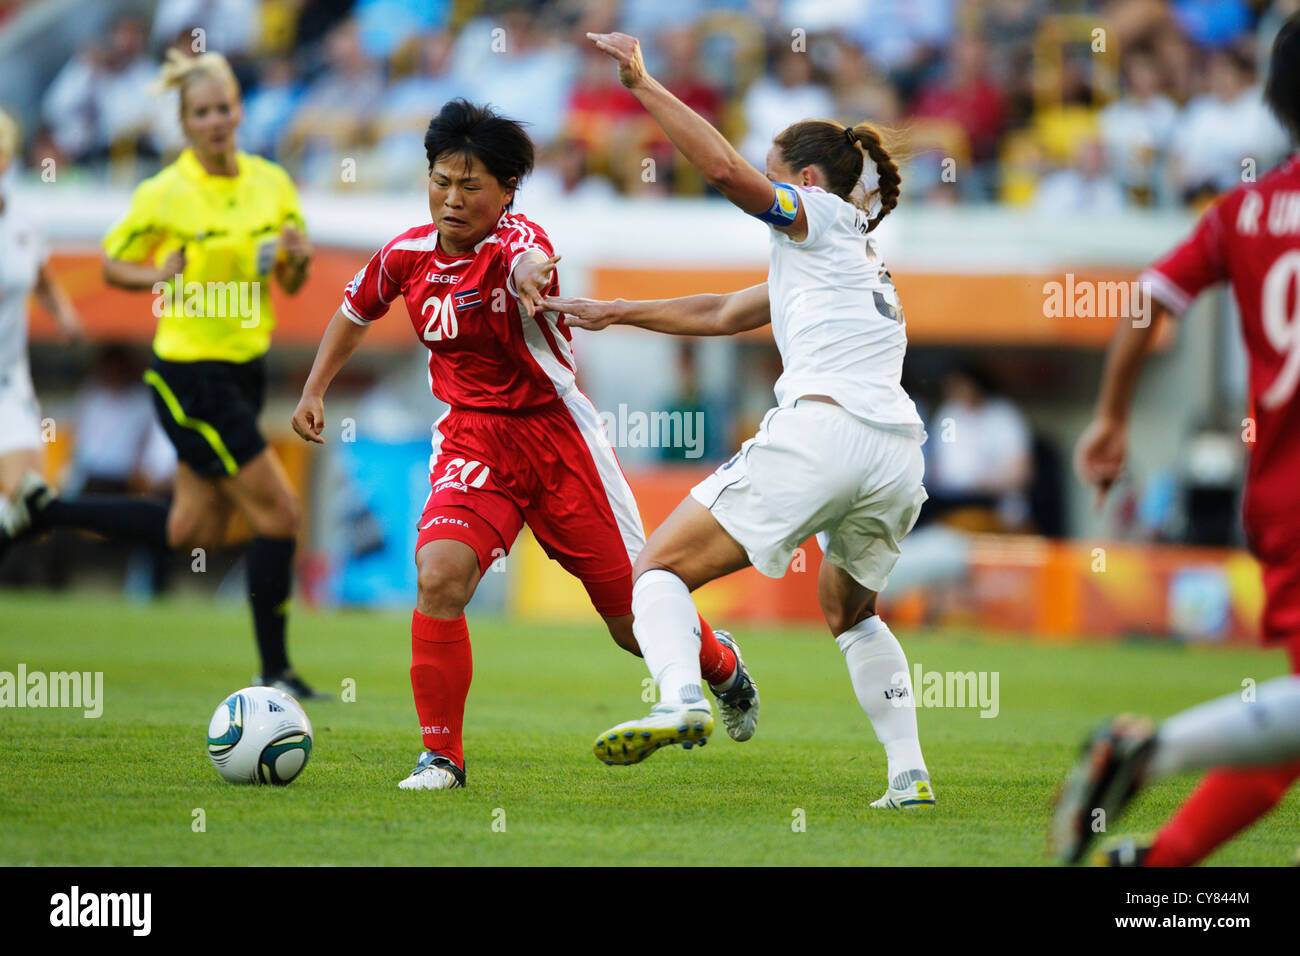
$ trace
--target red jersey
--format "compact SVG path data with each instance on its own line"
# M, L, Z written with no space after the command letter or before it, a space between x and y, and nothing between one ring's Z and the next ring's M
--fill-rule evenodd
M1230 282L1238 304L1250 368L1250 390L1257 436L1250 458L1244 505L1246 531L1272 516L1295 512L1300 503L1300 278L1300 156L1295 156L1256 183L1244 185L1222 197L1206 212L1189 239L1141 275L1154 298L1177 314L1185 311L1199 292L1222 279Z
M504 212L493 231L464 256L453 257L439 249L436 226L431 223L411 228L383 246L346 287L341 310L354 322L364 326L386 314L392 301L401 293L417 336L429 351L430 387L435 396L454 408L523 410L552 403L575 384L575 367L570 346L571 335L558 312L540 312L531 319L520 308L510 276L521 255L533 249L551 258L554 249L542 228L523 216ZM558 278L553 278L547 294L558 294Z

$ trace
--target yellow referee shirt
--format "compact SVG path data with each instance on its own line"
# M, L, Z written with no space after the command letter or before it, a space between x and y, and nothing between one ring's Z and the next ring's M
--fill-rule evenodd
M172 279L154 288L154 312L159 320L153 348L160 359L179 362L210 360L246 362L267 352L275 322L268 283L279 251L280 232L287 223L305 231L296 189L287 173L278 164L254 155L238 152L236 177L208 175L188 148L174 162L136 188L127 215L105 236L104 249L110 258L161 265L172 252L182 248L187 259L180 283Z

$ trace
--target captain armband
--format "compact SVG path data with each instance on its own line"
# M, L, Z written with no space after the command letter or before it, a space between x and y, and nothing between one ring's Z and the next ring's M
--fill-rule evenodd
M797 190L791 185L780 183L775 183L774 188L775 195L772 205L764 213L750 214L761 221L778 228L786 228L794 223L799 209L799 202Z

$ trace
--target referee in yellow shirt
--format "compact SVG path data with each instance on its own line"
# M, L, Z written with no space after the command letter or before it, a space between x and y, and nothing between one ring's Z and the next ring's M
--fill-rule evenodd
M255 534L247 556L249 591L262 670L257 680L301 698L316 696L289 666L285 636L300 505L282 465L259 430L257 419L265 395L265 358L275 320L268 285L271 275L290 295L303 286L311 253L295 188L286 172L272 161L237 151L235 133L241 119L241 91L226 59L216 52L190 57L170 50L159 85L179 90L181 122L189 145L176 161L137 187L126 215L105 237L104 277L109 284L126 289L152 291L158 324L146 381L152 388L158 415L178 454L179 464L171 510L156 502L91 496L73 501L61 500L32 472L23 481L15 511L27 524L10 522L10 538L56 526L78 527L112 538L183 550L221 546L233 508L241 512Z

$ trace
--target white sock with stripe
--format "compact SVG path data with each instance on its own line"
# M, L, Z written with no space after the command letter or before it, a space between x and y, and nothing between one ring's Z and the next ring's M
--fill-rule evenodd
M878 615L873 615L837 637L836 642L845 657L854 691L886 753L890 786L904 790L914 779L929 779L919 742L913 693L906 657L900 644Z
M632 603L634 618L633 629L647 666L660 691L660 702L677 705L703 700L702 681L699 660L701 641L698 613L686 585L677 576L666 570L657 569L643 573L634 583Z

